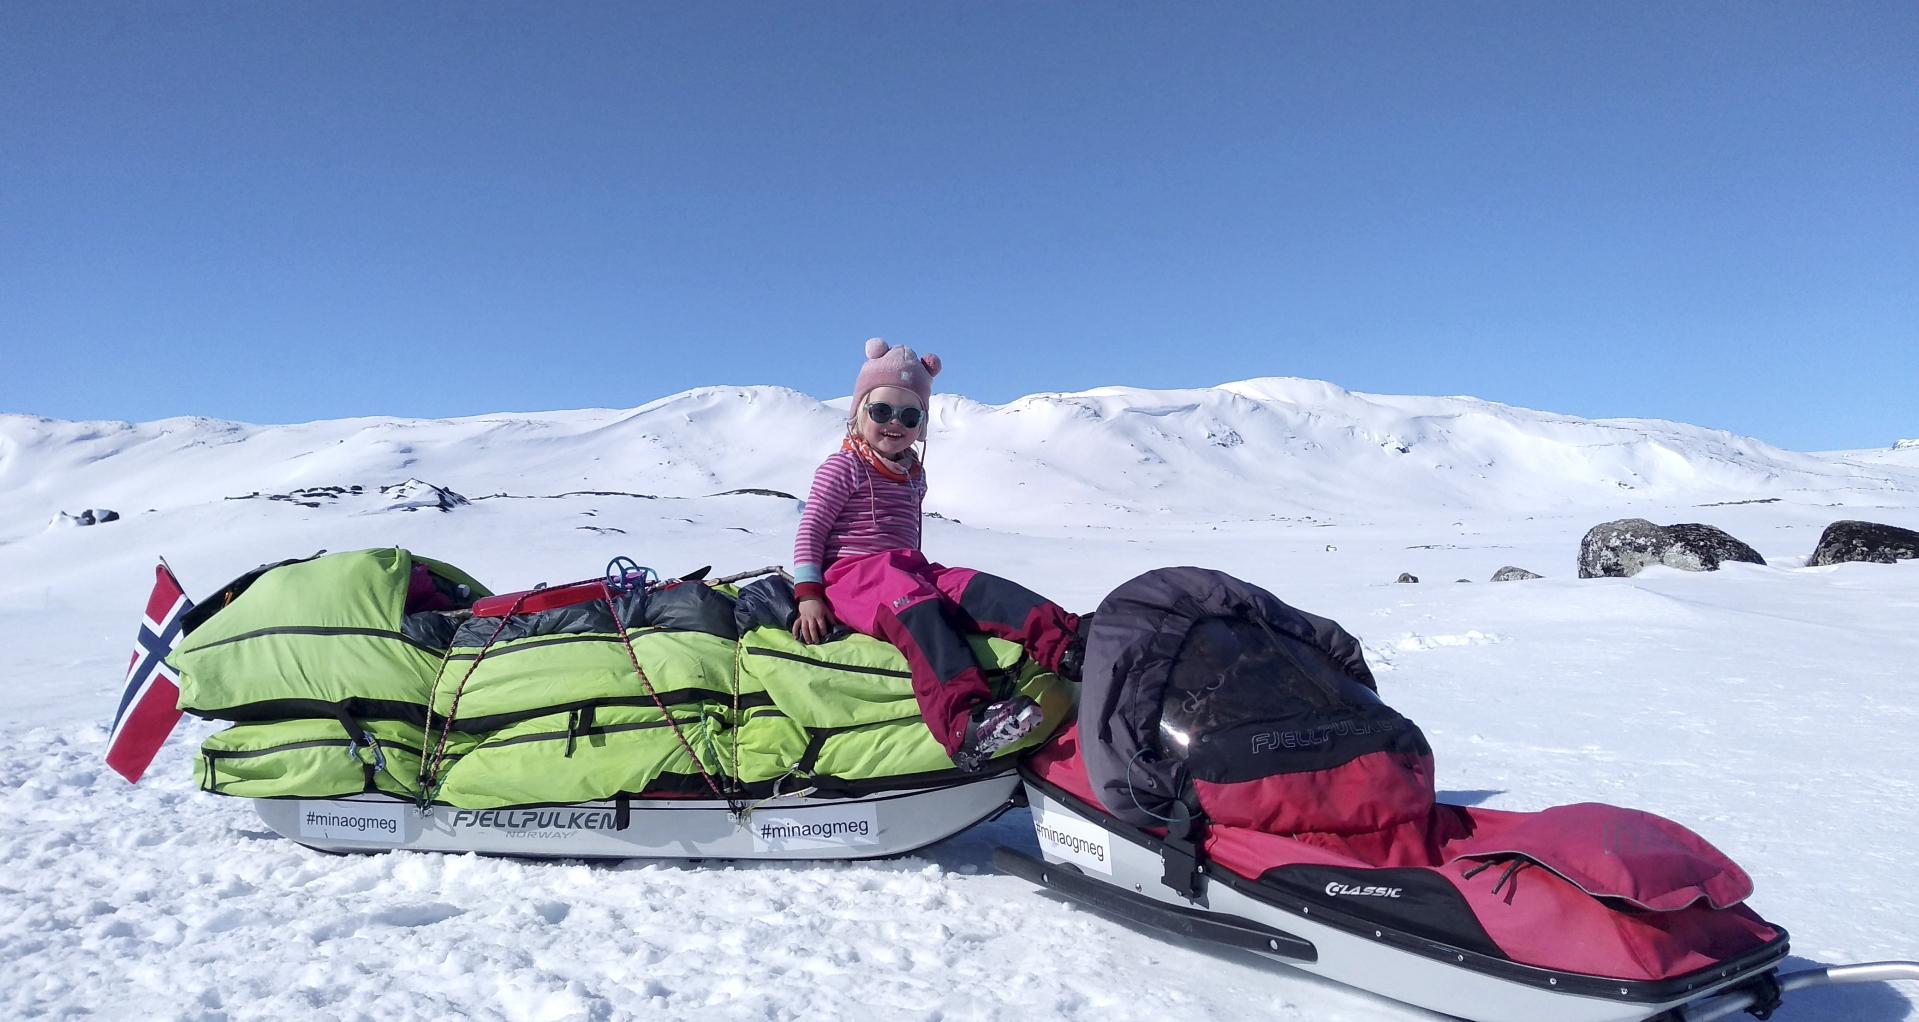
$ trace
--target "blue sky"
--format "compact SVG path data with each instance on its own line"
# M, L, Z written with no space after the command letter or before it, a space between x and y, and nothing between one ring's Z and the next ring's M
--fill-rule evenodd
M1591 417L1652 416L1722 427L1799 449L1881 446L1919 431L1919 4L1167 3L79 3L12 0L0 12L0 409L79 419L200 414L258 422L632 405L696 385L770 383L833 397L849 390L863 339L876 333L945 358L941 387L987 401L1104 385L1199 386L1270 374L1322 378L1358 391L1475 396Z

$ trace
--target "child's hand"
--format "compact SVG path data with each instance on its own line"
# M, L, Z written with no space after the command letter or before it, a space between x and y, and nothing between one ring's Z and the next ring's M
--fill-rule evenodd
M793 634L804 643L816 644L825 640L837 623L825 600L810 599L799 602L798 617L793 627Z

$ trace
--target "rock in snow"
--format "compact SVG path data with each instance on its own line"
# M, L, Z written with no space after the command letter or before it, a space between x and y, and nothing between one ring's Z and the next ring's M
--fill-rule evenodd
M1418 577L1408 573L1401 573L1395 581L1399 583L1415 583L1419 582Z
M75 527L90 526L119 520L120 516L117 512L110 509L85 509L75 515L63 511L58 513L52 524L56 526L68 526Z
M1808 563L1809 567L1849 562L1893 563L1898 560L1919 558L1919 532L1894 526L1855 520L1834 522L1824 530Z
M435 509L445 512L471 503L466 497L448 488L425 482L416 478L411 478L403 482L380 487L380 494L391 502L382 510L402 510Z
M1712 525L1685 523L1663 526L1635 517L1603 523L1590 529L1582 540L1578 564L1578 577L1632 577L1652 563L1690 571L1713 571L1726 561L1765 564L1763 558L1751 547Z

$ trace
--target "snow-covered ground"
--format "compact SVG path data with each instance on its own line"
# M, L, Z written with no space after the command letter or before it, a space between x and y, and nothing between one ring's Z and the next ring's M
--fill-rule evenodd
M271 836L245 803L193 791L192 749L216 725L187 720L140 786L128 787L99 758L155 555L165 555L196 596L263 560L394 543L458 564L500 590L594 575L617 553L674 574L707 563L729 571L788 561L797 502L744 487L803 493L811 468L832 446L843 406L772 388L711 388L628 410L499 415L447 421L364 419L267 428L189 419L132 425L0 416L0 627L9 645L0 685L14 724L0 735L0 1016L133 1018L880 1019L1252 1017L1345 1020L1431 1017L1238 954L1168 938L1065 905L988 866L995 845L1035 846L1022 812L903 860L821 865L536 862L443 855L324 856ZM1756 878L1755 908L1792 931L1796 958L1830 962L1919 957L1919 811L1919 563L1803 568L1822 527L1848 517L1919 529L1919 448L1806 455L1679 423L1583 420L1463 399L1362 396L1309 380L1256 380L1207 390L1039 395L998 407L942 397L930 453L929 554L1018 578L1078 609L1143 569L1179 562L1223 567L1361 636L1388 699L1423 726L1436 748L1440 787L1456 799L1520 810L1591 798L1642 807L1685 821L1742 862ZM1630 580L1578 580L1576 546L1590 525L1620 516L1716 524L1754 546L1769 562L1698 575L1657 568ZM1919 1019L1919 989L1825 991L1791 1000L1781 1020ZM480 499L442 513L424 485L379 493L412 477ZM86 508L113 508L122 520L85 528L55 523ZM1541 580L1487 584L1507 564L1539 571ZM294 495L295 488L356 485L360 493Z

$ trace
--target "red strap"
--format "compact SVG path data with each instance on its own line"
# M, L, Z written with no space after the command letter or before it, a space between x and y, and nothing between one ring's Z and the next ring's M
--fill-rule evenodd
M652 698L679 744L716 798L728 802L729 808L734 806L707 771L667 706L655 690L640 665L628 634L621 619L611 590L601 583L601 594L612 617L614 629L621 637L629 656L631 664L647 695Z

